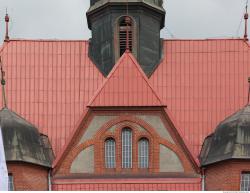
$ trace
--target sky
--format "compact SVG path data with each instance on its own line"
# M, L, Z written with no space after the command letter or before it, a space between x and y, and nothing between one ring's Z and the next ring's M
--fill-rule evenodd
M10 38L27 39L67 39L72 40L89 39L91 36L91 32L87 29L86 12L89 7L89 0L0 0L0 44L2 43L5 32L5 27L4 18L7 7L10 18ZM244 25L244 19L242 20L247 0L164 0L164 6L166 10L166 22L165 27L161 33L162 38L187 39L223 38L230 38L243 37Z

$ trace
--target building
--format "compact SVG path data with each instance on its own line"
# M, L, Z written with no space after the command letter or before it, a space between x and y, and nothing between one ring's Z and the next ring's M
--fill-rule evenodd
M2 130L6 142L10 137L6 133L14 127L24 131L22 139L27 139L26 135L33 134L34 143L40 142L40 153L33 157L34 162L16 157L7 161L10 177L16 190L52 189L57 190L200 190L247 190L249 181L248 176L250 171L249 162L248 131L242 132L241 128L249 129L248 106L243 109L247 102L248 78L250 74L250 55L247 37L240 39L174 40L164 40L160 38L160 30L164 27L165 15L161 0L91 0L90 7L87 13L88 25L92 32L92 39L84 41L25 40L10 39L6 31L6 39L0 49L7 84L1 85L6 93L5 105L0 114L1 121L7 118L7 112L13 114L15 119L21 119L25 125L9 126ZM34 147L27 142L26 146L10 143L10 148L6 148L7 154L13 155L13 149L19 146L19 151L29 151L27 155L34 155ZM18 187L20 170L25 174L29 173L26 187ZM33 179L39 179L48 184L41 187L29 187L29 183L41 183ZM230 119L243 124L228 124ZM240 112L222 122L226 117L238 111ZM229 169L234 172L231 176L227 174ZM228 131L239 138L234 139ZM45 158L41 165L41 157ZM235 151L236 146L241 150Z

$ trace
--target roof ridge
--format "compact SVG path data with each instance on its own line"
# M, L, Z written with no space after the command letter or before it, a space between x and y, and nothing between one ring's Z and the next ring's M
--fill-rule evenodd
M153 88L145 74L142 70L138 63L134 57L131 53L125 52L115 65L109 74L107 78L103 84L97 91L90 101L87 106L89 107L92 106L95 101L100 94L103 90L114 75L119 68L123 61L125 61L129 59L131 60L133 65L134 65L136 70L140 73L142 79L147 85L156 99L158 104L157 106L165 106L160 98L156 92ZM139 104L138 106L140 106ZM152 105L154 106L156 105Z
M103 89L107 83L108 81L112 76L112 74L114 74L122 60L125 58L125 54L122 55L122 56L117 62L106 78L106 79L100 87L93 96L87 105L87 107L91 105L97 97L99 94Z
M12 38L14 39L10 39L9 42L16 41L26 41L41 42L39 41L46 42L89 42L89 40L80 39L78 40L71 39L73 40L69 39L30 39L16 38Z
M143 79L147 82L148 86L150 87L152 91L155 95L159 101L162 105L163 106L165 106L157 93L154 89L150 82L149 83L149 79L144 72L138 63L135 59L133 55L130 53L128 55L131 59L135 65L138 70L139 70L142 75Z
M200 38L194 39L196 38L191 39L193 38L187 39L189 38L185 38L181 39L183 38L169 39L165 39L163 38L164 41L219 41L226 40L231 41L236 40L240 41L249 42L247 41L243 38L235 38L231 37L233 38Z

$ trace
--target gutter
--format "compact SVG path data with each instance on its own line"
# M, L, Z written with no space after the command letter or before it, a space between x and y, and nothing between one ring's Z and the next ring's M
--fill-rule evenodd
M205 191L205 177L206 179L205 172L205 168L202 168L201 171L201 179L202 177L201 182L202 191Z
M51 171L53 170L49 169L48 176L48 190L51 191L52 191L52 187L51 176Z

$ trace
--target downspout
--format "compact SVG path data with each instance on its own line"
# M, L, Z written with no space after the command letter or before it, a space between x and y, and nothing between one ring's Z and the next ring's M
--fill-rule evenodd
M48 176L48 190L51 191L52 191L52 187L51 176L51 169L49 169Z
M205 191L205 168L203 168L201 169L201 173L202 177L201 175L202 181L201 183L203 184L201 184L202 186L202 191Z

